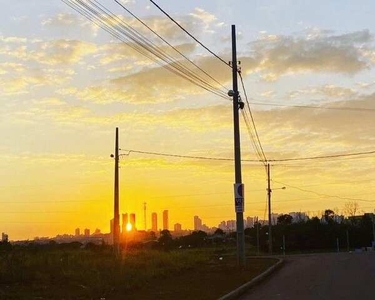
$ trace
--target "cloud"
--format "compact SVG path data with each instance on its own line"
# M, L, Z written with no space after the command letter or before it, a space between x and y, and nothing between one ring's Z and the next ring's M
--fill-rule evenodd
M356 91L350 88L337 86L328 84L319 87L315 87L307 88L289 92L288 98L293 99L303 96L316 96L320 97L337 98L347 98L356 95Z
M362 31L339 35L332 35L328 36L319 34L303 36L279 36L269 35L249 44L253 58L258 62L257 68L263 75L265 80L272 81L283 75L307 72L321 72L340 73L352 75L370 67L370 62L361 51L363 44L370 45L372 37L368 31Z

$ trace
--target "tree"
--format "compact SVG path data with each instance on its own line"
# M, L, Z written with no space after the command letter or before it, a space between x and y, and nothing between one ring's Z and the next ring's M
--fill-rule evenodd
M172 236L169 230L162 230L160 234L159 241L162 244L166 246L171 244L173 240L172 237Z
M326 209L324 212L324 216L323 216L325 221L328 223L329 223L333 222L334 216L335 215L334 211L330 209Z
M291 215L287 214L283 214L279 216L278 216L277 220L277 224L284 225L288 225L292 224L293 218Z
M215 230L214 234L217 235L225 235L225 232L221 229L219 228Z
M358 203L353 201L354 202L348 202L344 204L344 206L343 211L345 215L349 217L353 217L356 216L357 212L359 211L359 207Z

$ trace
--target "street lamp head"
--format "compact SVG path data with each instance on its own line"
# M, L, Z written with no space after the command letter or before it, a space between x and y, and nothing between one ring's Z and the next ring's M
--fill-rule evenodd
M285 189L287 188L285 186L280 189L286 190Z
M111 154L110 157L113 158L114 158L114 154Z

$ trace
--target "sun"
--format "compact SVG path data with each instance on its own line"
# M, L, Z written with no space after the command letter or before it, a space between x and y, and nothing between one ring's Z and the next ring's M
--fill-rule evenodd
M126 230L129 231L131 231L133 226L131 225L133 224L129 223L126 225Z

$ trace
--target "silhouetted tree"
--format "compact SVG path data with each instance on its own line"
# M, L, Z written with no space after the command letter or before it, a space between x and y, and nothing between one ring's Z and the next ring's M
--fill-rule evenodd
M172 236L169 230L162 230L160 234L159 241L162 245L166 246L170 246L171 245L173 241Z
M278 216L277 220L277 224L284 225L288 225L292 224L293 218L291 215L287 214L283 214L279 216Z
M215 230L214 234L217 235L225 235L225 232L221 229L219 228Z
M326 209L324 212L324 220L328 223L332 222L335 214L333 210L329 209Z

